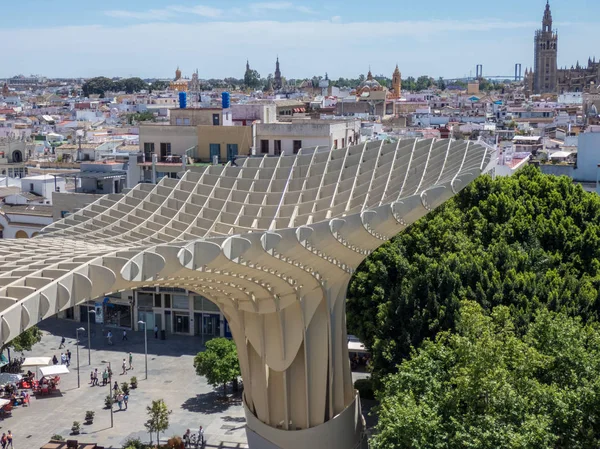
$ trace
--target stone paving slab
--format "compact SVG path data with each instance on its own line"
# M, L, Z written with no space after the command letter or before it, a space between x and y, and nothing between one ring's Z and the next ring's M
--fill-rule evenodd
M10 429L15 436L15 448L37 449L48 441L53 434L59 434L66 438L72 438L70 431L73 421L80 421L82 425L82 434L74 438L84 441L96 442L107 448L121 448L125 439L137 437L148 443L150 438L143 424L147 420L146 407L154 400L162 398L171 410L170 427L164 434L165 440L172 435L182 435L188 427L195 433L201 424L204 428L208 448L247 448L243 407L239 399L225 403L219 399L220 390L214 391L204 378L196 375L193 366L193 356L203 348L201 339L187 336L170 336L165 341L154 339L153 333L148 333L148 380L144 380L144 341L143 332L128 332L128 341L121 341L121 331L112 329L114 345L108 346L101 325L93 326L94 334L91 344L91 367L88 363L87 332L80 332L80 378L81 388L77 388L75 328L88 324L50 318L39 325L45 336L26 356L60 356L59 344L63 334L67 340L66 348L72 351L71 373L61 376L60 393L46 397L32 398L30 407L20 407L13 409L13 415L0 422L0 431L5 432ZM108 393L109 386L90 386L90 373L95 367L101 372L110 361L114 373L113 380L119 382L129 381L132 375L138 376L139 387L131 391L128 410L119 411L116 405L113 413L114 427L111 428L110 411L104 408L104 399ZM134 369L121 376L121 363L130 350L133 355ZM83 425L86 410L92 410L96 413L93 425Z

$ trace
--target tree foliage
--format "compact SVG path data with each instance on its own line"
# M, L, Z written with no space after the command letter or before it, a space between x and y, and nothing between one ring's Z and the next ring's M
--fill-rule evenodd
M82 89L84 96L88 97L93 94L98 94L103 97L106 92L121 92L123 91L129 94L138 92L149 89L149 85L144 81L137 77L115 80L104 77L96 77L87 80L83 85Z
M247 72L246 72L244 76L244 85L248 88L255 89L260 87L263 86L260 75L257 70L251 70Z
M516 331L518 318L506 306L497 306L489 316L475 302L463 301L458 315L455 332L441 332L434 341L427 340L399 368L398 372L384 379L384 387L378 396L381 402L377 435L372 442L374 448L421 449L450 448L509 449L533 449L546 448L577 449L597 447L600 443L600 339L598 323L583 325L580 320L542 309L536 312L523 337Z
M532 320L538 309L545 307L572 316L580 316L585 322L598 320L600 305L599 297L600 277L600 196L586 192L568 178L544 175L529 165L513 176L493 180L488 176L481 176L457 196L377 250L360 266L350 284L348 295L348 322L351 333L358 335L372 351L375 377L395 371L395 367L426 339L435 337L438 332L456 328L455 318L461 299L474 300L488 310L503 304L510 309L517 331L521 333Z
M169 427L169 416L173 411L168 410L167 406L163 399L158 400L153 400L151 406L147 406L147 411L148 419L144 425L151 435L154 431L157 436L157 444L159 441L160 433L166 431Z
M216 338L206 342L206 350L197 354L194 359L194 366L198 375L205 376L209 384L214 387L223 386L223 394L226 395L227 382L234 381L241 375L235 343L231 340L224 338Z
M33 346L41 341L43 333L37 326L33 326L23 332L18 336L6 344L3 345L0 352L4 352L5 349L11 348L19 352L27 351L31 351Z

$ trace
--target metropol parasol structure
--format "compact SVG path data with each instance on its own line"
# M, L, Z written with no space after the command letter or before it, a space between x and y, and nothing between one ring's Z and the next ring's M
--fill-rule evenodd
M4 240L0 246L0 337L5 344L26 329L64 309L107 294L147 286L171 286L189 289L217 303L227 320L237 346L243 380L248 442L251 448L294 449L307 448L348 449L367 447L359 397L353 387L348 354L345 314L346 288L355 269L372 251L461 190L478 175L491 169L496 163L495 149L482 142L427 139L405 139L394 143L372 142L335 150L320 147L305 149L293 156L247 158L237 164L207 166L201 171L186 171L177 179L163 178L157 185L139 184L124 195L108 195L68 217L47 227L42 235L29 240Z

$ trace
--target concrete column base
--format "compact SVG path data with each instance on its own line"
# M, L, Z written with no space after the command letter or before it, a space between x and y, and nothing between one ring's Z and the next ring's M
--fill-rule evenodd
M247 407L244 402L247 425L247 436L250 449L369 449L365 429L365 423L361 411L361 405L358 393L356 393L355 399L346 409L329 421L316 427L299 430L285 430L268 426L259 420Z

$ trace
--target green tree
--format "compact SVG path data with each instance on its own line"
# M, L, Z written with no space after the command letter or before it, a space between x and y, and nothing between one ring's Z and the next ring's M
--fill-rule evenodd
M261 87L261 78L259 73L255 70L250 70L249 72L245 73L244 78L244 84L247 88L256 89L260 87Z
M13 349L19 352L27 351L31 351L33 346L41 341L42 336L42 332L37 326L33 326L26 330L9 342L3 345L0 351L2 353L7 349Z
M224 338L216 338L206 342L206 350L197 354L194 360L194 366L198 375L205 376L209 384L216 388L222 385L224 397L227 393L227 383L231 381L236 381L241 374L237 354L235 343L231 340Z
M149 86L150 91L157 91L166 90L169 86L170 85L168 81L159 80L155 80L157 81L153 81Z
M166 431L169 427L169 415L173 412L168 409L163 399L158 400L153 400L151 406L147 406L147 411L148 419L144 425L152 437L152 433L155 432L157 439L157 444L159 444L160 433Z
M515 324L521 332L531 321L537 310L544 307L589 321L598 321L600 307L600 197L594 193L588 193L568 178L545 175L532 166L527 166L511 177L500 177L494 180L482 175L451 200L414 224L377 250L357 269L348 289L347 318L350 332L360 337L372 353L375 379L395 371L397 365L410 355L411 348L420 346L425 339L433 339L439 332L454 329L456 313L461 299L474 300L488 310L500 305L508 306L513 314Z
M441 77L440 77L437 82L437 85L438 89L442 90L442 91L446 89L446 84L445 80Z
M432 86L433 82L433 80L428 76L423 75L419 77L416 82L415 90L419 91L427 89Z
M88 97L93 94L98 94L104 96L105 92L110 91L114 88L114 84L112 80L108 78L104 77L96 77L88 80L83 84L82 89L84 96Z
M434 341L428 340L398 367L398 373L388 376L378 397L381 401L377 432L372 442L374 448L423 449L451 448L496 449L526 449L549 448L573 449L599 447L600 429L596 424L600 418L600 340L597 325L584 325L578 320L544 310L539 310L522 338L507 306L499 306L488 316L476 302L463 301L459 310L455 332L441 332Z

